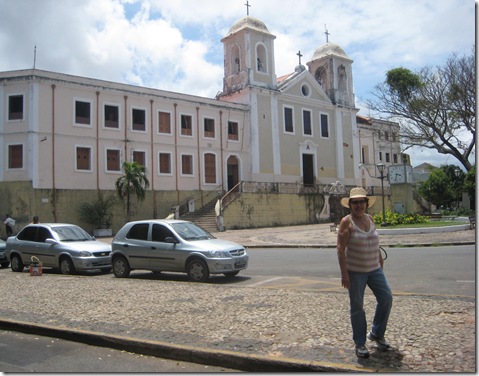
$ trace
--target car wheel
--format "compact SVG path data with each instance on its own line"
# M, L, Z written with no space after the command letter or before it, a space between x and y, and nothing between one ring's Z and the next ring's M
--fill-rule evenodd
M23 272L24 268L24 265L20 257L21 256L15 255L11 257L11 270L14 272Z
M231 278L235 276L240 272L238 271L232 271L234 272L229 272L223 273L225 277Z
M0 264L2 268L6 268L11 264L8 262L4 262Z
M205 282L208 280L209 276L209 272L207 264L203 260L199 259L194 259L188 263L187 270L188 278L190 281L199 282Z
M67 257L65 257L60 260L60 270L62 274L66 275L75 273L75 268L72 261Z
M113 274L118 278L125 278L129 276L131 269L127 260L123 257L116 257L113 261L112 265L113 267Z

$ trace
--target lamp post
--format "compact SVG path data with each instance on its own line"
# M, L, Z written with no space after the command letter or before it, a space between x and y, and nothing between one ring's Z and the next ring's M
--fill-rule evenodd
M384 190L384 179L388 176L383 174L386 166L381 162L376 166L379 172L381 181L381 187L382 207L382 213L383 221L380 226L386 226L387 224L385 214L385 209Z

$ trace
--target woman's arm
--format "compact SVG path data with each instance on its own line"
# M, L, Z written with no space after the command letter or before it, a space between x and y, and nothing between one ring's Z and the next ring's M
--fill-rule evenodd
M345 252L349 240L350 234L350 229L351 223L347 217L343 217L341 221L338 229L337 244L337 248L338 260L341 272L341 283L343 287L349 289L350 285L349 276L347 269L346 262L346 256Z

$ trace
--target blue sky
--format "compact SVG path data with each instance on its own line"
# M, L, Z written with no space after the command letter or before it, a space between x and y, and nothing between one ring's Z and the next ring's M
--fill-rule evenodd
M208 97L213 97L222 89L223 67L223 46L221 41L235 21L246 15L245 0L0 0L0 71L32 68L36 45L36 68ZM310 60L316 48L325 43L325 24L330 34L329 41L341 46L353 61L353 75L356 100L362 114L369 115L363 104L388 70L400 66L415 70L427 65L443 64L451 53L470 54L475 42L475 3L470 0L250 0L250 15L263 21L275 37L275 55L276 73L278 77L293 71L298 62L297 52L301 50L303 64ZM413 150L413 166L427 161L436 165L455 162L452 157L444 158L435 152Z

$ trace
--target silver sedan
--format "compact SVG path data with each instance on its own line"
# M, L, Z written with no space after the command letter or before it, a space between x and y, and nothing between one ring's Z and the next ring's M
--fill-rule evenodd
M30 224L23 228L16 236L12 236L7 239L6 250L6 256L10 260L12 272L20 272L34 260L38 259L44 267L59 269L64 274L71 274L77 271L82 271L99 269L105 272L111 271L110 253L112 248L107 244L96 240L80 227L72 224L44 223L40 224Z
M200 227L189 221L175 220L145 220L141 221L130 222L122 227L113 240L111 258L114 276L121 278L128 277L131 270L137 269L150 270L156 272L165 271L187 273L189 280L199 282L204 282L208 280L210 274L222 274L228 277L232 277L248 267L248 256L243 246L232 242L218 239Z

